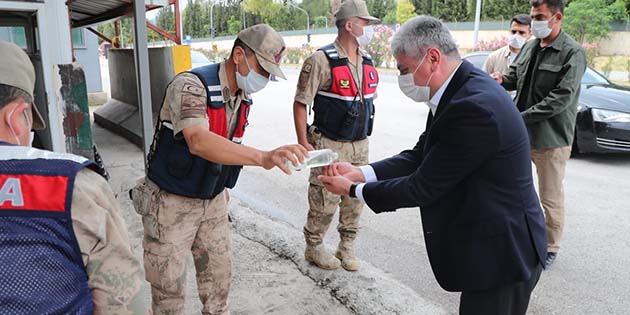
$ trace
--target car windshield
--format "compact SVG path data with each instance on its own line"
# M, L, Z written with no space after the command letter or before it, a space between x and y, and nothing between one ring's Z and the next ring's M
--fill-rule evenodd
M582 78L581 83L587 85L609 85L608 81L605 77L588 67L587 68Z
M210 62L206 56L203 53L195 51L191 51L191 62L196 64L209 63L211 63Z

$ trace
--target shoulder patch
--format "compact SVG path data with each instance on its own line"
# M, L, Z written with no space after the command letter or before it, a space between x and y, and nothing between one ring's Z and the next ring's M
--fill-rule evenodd
M309 73L312 71L312 65L309 63L305 63L303 67L302 68L302 72Z

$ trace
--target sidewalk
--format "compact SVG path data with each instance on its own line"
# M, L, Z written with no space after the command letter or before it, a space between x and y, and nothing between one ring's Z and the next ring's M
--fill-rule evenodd
M274 221L257 213L235 198L230 201L230 212L233 219L233 280L230 296L230 310L232 315L261 314L295 315L320 314L324 315L367 314L381 315L392 314L444 314L444 310L425 301L412 290L387 276L382 272L364 261L359 272L351 273L341 269L334 271L326 271L313 267L303 260L303 237L301 232L281 222ZM137 257L142 261L142 242L143 232L140 217L135 213L127 192L144 173L142 151L126 140L92 123L93 138L111 176L110 184L122 206L123 216L126 221L132 247ZM186 314L199 314L200 304L197 297L193 263L191 256L188 261ZM147 301L150 306L150 295L146 294Z

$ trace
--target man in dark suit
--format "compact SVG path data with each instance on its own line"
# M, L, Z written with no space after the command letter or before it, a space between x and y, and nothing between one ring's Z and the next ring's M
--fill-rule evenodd
M428 16L420 16L406 22L394 36L391 46L398 63L400 88L407 96L418 102L426 102L430 108L426 129L413 149L404 151L396 156L359 168L346 163L335 164L325 170L326 175L319 177L329 191L363 200L376 213L417 206L421 209L424 236L431 265L438 283L447 291L461 291L460 314L526 314L531 293L539 279L546 252L545 222L533 184L527 131L521 116L506 93L486 74L460 58L456 45L448 30L440 21Z

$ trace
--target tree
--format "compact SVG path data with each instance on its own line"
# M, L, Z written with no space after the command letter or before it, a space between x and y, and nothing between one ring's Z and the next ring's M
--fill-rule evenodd
M396 10L396 0L366 0L366 4L371 15L380 19L383 20L386 15L391 12Z
M400 0L398 4L396 16L398 23L402 23L401 24L414 17L417 16L414 9L415 9L413 5L410 1L411 0Z
M174 12L169 4L168 5L160 9L156 17L156 25L162 29L170 33L175 33L175 21Z
M624 9L620 6L608 6L604 0L574 0L567 7L564 12L564 16L563 29L581 43L588 42L596 42L604 38L607 38L610 31L610 21L616 16L622 15L626 12L618 12Z
M433 15L439 19L446 21L464 21L467 17L467 13L466 0L446 0L438 2L434 2Z
M411 0L411 2L414 7L415 14L416 13L420 15L433 15L432 8L433 10L433 1L431 0Z

